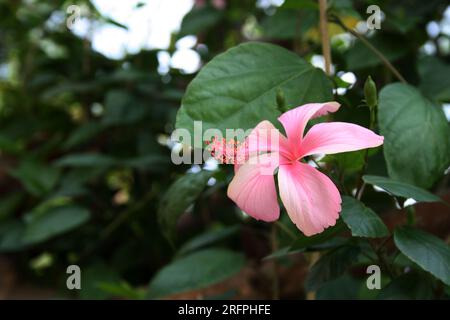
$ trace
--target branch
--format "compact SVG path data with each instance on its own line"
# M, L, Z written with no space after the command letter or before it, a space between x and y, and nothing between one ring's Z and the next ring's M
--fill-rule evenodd
M401 82L406 84L407 82L399 72L381 52L376 48L362 35L354 30L349 28L336 16L332 16L330 21L338 25L344 30L348 32L357 38L373 52L384 64Z
M329 39L328 33L328 29L327 22L328 24L327 15L327 0L319 0L320 22L320 29L322 46L322 50L325 62L325 71L327 75L331 75L331 55Z

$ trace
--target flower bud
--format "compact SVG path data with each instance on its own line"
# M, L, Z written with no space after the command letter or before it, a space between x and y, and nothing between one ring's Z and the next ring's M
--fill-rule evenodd
M368 76L364 85L364 92L366 103L371 109L376 107L377 103L377 90L376 86L374 82L370 76Z
M286 102L284 94L281 88L277 88L276 97L276 101L278 109L283 113L287 111L286 104Z

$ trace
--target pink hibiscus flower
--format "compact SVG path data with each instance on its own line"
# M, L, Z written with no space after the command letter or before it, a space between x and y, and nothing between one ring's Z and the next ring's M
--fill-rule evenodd
M305 128L309 120L338 110L340 105L335 102L307 104L288 111L278 118L285 130L287 138L282 135L269 121L263 121L257 125L246 139L244 149L247 160L243 164L235 163L235 175L229 186L227 194L244 212L257 219L269 222L277 220L280 213L274 176L278 167L278 182L280 197L291 220L307 237L321 232L326 228L335 224L341 210L341 196L335 185L328 177L311 166L300 161L306 156L318 154L332 154L346 152L375 147L382 145L384 138L363 127L354 124L341 122L320 123L315 125L304 135Z

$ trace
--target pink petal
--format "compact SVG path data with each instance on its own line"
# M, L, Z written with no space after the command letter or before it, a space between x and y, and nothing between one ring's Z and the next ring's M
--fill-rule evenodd
M289 153L288 148L287 139L275 128L273 124L266 120L259 123L246 138L243 144L238 148L235 166L235 171L237 171L242 164L248 161L249 158L257 154L271 152Z
M313 154L330 154L353 151L363 149L376 147L382 145L384 140L384 137L378 135L370 130L355 124L339 122L331 122L329 123L322 123L314 125L305 136L301 146L301 155L302 157Z
M278 181L281 199L286 209L289 216L294 223L307 237L321 232L326 228L335 224L341 210L341 198L338 190L331 180L323 174L309 165L298 162L295 162L289 165L280 165L278 176Z
M303 137L304 131L309 120L317 117L322 116L328 113L337 111L341 105L336 102L328 102L326 103L312 103L303 105L296 108L288 111L282 114L278 119L282 124L286 132L289 142L291 150L296 154L298 153L301 141Z
M270 222L278 219L280 210L277 197L274 178L273 174L278 165L277 157L273 154L264 154L250 158L248 162L241 166L235 175L228 188L227 196L238 205L240 209L256 219ZM255 163L257 161L260 163Z

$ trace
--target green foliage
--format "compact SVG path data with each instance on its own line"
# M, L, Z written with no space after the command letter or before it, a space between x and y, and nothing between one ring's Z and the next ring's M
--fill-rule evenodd
M413 87L405 84L396 83L384 87L380 92L378 120L381 134L385 136L384 152L389 174L392 178L426 188L431 187L443 174L450 163L450 129L443 112L439 105L433 103L421 95L419 91Z
M418 61L418 71L421 79L419 87L423 94L433 99L440 101L450 101L450 66L444 63L439 59L435 57L425 57Z
M418 202L438 202L442 200L439 197L423 189L410 184L398 181L384 177L368 175L364 175L363 180L367 183L379 187L383 189L391 194L395 196L406 198L411 198Z
M158 217L160 225L165 235L170 241L174 240L176 233L176 225L179 218L184 212L195 200L205 187L213 172L209 171L201 171L197 173L189 173L175 181L166 192L162 198L158 210Z
M187 128L193 134L193 121L202 121L203 129L214 128L220 129L225 137L225 129L248 129L265 119L274 122L279 114L276 102L277 90L281 89L284 93L286 104L291 108L309 102L322 102L331 100L331 84L322 71L313 67L291 52L275 45L254 42L240 45L214 58L209 64L205 66L190 84L183 99L182 106L177 116L176 128Z
M342 220L338 220L335 226L328 228L323 232L319 234L308 237L302 234L296 239L292 245L291 250L302 250L307 248L316 246L321 245L331 239L345 229Z
M58 206L56 207L42 210L38 210L27 215L25 217L26 224L23 238L26 243L35 243L40 242L73 229L88 221L90 215L89 211L83 208L75 206Z
M344 221L350 229L353 236L362 237L368 237L372 238L383 237L390 235L387 228L378 215L359 201L351 197L345 196L347 197L343 197L342 211L341 216Z
M206 249L176 260L159 271L155 276L150 283L148 291L148 297L155 298L183 292L208 286L222 281L235 274L240 271L244 264L244 258L241 254L222 249Z
M399 277L394 280L381 290L377 298L381 300L419 300L432 299L433 295L433 289L430 281L422 276L416 273L412 272L403 275Z
M323 255L312 267L308 274L305 286L308 290L316 290L318 289L327 282L335 279L344 274L348 267L350 267L357 257L359 253L359 247L351 246L343 246L332 250Z
M239 231L239 227L235 225L236 226L225 227L219 228L215 228L212 230L200 234L186 242L178 251L178 255L184 255L214 244L218 243L235 235Z
M382 62L376 54L369 49L358 39L355 44L348 52L346 56L347 68L351 70L357 70L365 68L372 67L382 64ZM370 43L374 46L390 61L394 61L405 55L408 51L407 47L400 42L396 42L395 39L385 39L379 36L371 39Z
M425 232L409 227L402 227L395 230L394 237L395 243L401 252L418 265L425 270L429 272L448 285L450 284L450 249L448 245L438 238Z
M445 173L450 164L450 128L441 106L450 101L449 55L448 40L443 29L437 36L429 36L426 26L432 21L439 24L448 5L444 0L372 1L386 14L381 28L362 35L386 58L382 60L366 42L353 37L330 19L328 26L334 74L328 76L316 66L322 54L317 0L285 0L281 6L264 7L268 1L221 1L197 1L173 35L167 49L140 49L115 59L102 55L91 42L68 29L64 17L67 1L52 1L0 1L0 255L28 287L49 288L55 297L89 299L158 299L181 293L187 296L211 298L272 297L277 293L271 282L290 283L289 288L279 287L280 298L304 297L313 290L317 299L450 299L450 257L448 244L441 239L449 239L445 203L450 185ZM169 138L175 128L187 128L192 135L194 121L202 121L203 129L248 129L265 119L282 129L276 118L283 112L305 103L335 100L341 104L340 111L327 116L327 121L342 121L361 125L385 136L385 144L379 148L329 155L315 161L337 186L342 197L342 211L335 225L309 238L296 228L282 206L280 220L271 225L247 217L227 197L227 187L234 174L233 166L221 165L211 171L207 165L172 164L171 154L181 147ZM366 4L352 1L329 1L328 17L338 17L349 29L367 18ZM196 44L188 49L199 54L201 69L191 75L174 67L174 60L164 67L162 57L174 57L187 51L178 40L188 35L196 35ZM112 25L126 34L129 26L102 15L89 0L78 0L94 29ZM80 265L82 290L66 290L67 266ZM369 290L366 285L368 264L381 266L381 290ZM407 207L407 220L395 206L399 197L434 204ZM409 84L396 83L393 67ZM183 155L193 151L183 145ZM355 82L346 77L353 74Z

